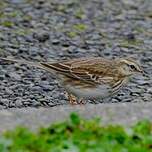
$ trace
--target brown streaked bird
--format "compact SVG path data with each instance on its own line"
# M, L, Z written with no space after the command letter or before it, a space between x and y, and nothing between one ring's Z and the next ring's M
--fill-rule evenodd
M129 58L106 59L105 58L97 57L94 57L90 58L82 58L67 60L59 62L30 62L22 60L17 60L4 58L0 58L2 60L4 60L10 62L15 62L23 64L27 64L33 66L37 66L35 67L41 68L55 74L56 75L59 82L65 89L68 94L68 97L71 104L74 104L83 103L84 100L93 99L91 100L99 99L103 99L107 97L110 97L119 91L128 81L130 76L131 76L136 73L142 73L143 71L139 64L133 59Z

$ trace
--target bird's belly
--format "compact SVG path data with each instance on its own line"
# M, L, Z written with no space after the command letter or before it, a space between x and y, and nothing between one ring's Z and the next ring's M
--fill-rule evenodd
M97 86L97 88L91 88L93 87L89 88L75 87L68 85L65 87L67 91L68 92L74 95L78 98L81 99L81 98L86 99L100 99L108 97L110 94L110 87L109 87L105 85Z

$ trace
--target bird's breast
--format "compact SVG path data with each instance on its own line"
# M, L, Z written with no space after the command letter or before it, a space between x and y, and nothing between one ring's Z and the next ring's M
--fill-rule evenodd
M65 88L67 92L72 94L76 96L77 98L82 99L80 98L87 99L101 99L109 96L110 94L110 87L106 85L98 85L95 87L90 87L76 86L66 85Z

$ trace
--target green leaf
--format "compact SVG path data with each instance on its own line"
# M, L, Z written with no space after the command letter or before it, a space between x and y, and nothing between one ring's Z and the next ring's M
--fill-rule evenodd
M72 113L70 116L72 124L77 125L81 124L80 123L80 118L76 113Z

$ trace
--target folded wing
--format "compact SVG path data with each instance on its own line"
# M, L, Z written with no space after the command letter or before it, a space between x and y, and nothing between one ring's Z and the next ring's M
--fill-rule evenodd
M108 83L112 81L113 81L113 77L109 75L110 76L106 75L107 71L108 70L110 65L107 64L109 64L109 60L107 63L107 60L100 58L93 58L87 59L84 58L80 59L76 59L68 61L66 61L55 63L50 63L42 62L41 65L48 69L52 69L59 73L68 77L70 77L84 81L88 82L89 83L100 83L98 84L104 83Z

